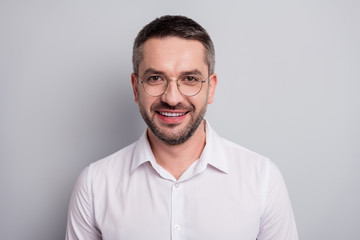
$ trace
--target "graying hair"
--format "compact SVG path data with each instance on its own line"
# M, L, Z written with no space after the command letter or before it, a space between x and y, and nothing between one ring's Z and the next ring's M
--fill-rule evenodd
M203 45L205 49L205 61L208 66L209 75L214 73L215 63L215 51L213 43L210 37L204 28L197 23L193 20L189 18L182 16L173 16L168 15L157 18L145 26L138 34L134 42L132 60L134 73L138 75L139 67L140 62L143 60L143 46L146 41L151 38L163 38L171 36L178 37L190 40L195 40L200 41Z

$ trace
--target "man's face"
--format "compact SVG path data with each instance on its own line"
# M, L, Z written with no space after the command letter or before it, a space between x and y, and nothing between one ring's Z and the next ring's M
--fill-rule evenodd
M167 89L161 96L155 97L148 95L144 90L142 84L137 79L135 74L132 74L132 82L135 100L138 104L141 115L155 136L164 142L171 145L180 144L188 140L197 129L203 118L208 104L212 103L214 95L217 79L216 74L209 75L209 81L204 82L201 90L197 95L190 97L183 95L179 90L175 81L170 81ZM139 65L139 78L142 79L146 73L150 72L163 75L170 79L176 80L185 73L192 73L198 72L203 80L208 79L208 67L205 61L205 49L201 42L194 40L188 40L176 37L167 37L165 38L151 38L144 43L143 50L143 59Z

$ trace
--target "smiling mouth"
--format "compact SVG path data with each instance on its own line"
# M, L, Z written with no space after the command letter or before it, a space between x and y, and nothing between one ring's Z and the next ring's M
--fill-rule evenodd
M183 116L189 112L176 113L172 112L157 112L161 115L167 117L171 117L176 118L174 117L179 117Z

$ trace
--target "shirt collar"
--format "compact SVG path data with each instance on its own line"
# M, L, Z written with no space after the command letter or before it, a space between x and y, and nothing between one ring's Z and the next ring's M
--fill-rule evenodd
M150 146L147 135L147 129L146 129L137 142L135 148L130 171L131 173L137 168L144 163L149 161L150 162L155 162L155 159Z
M211 127L207 120L205 121L206 125L206 144L196 166L195 172L200 173L198 172L204 171L208 164L223 172L228 173L228 166L227 161L225 157L226 153L223 143L224 140L220 137L217 134ZM146 162L150 162L154 168L157 164L151 149L150 144L148 140L147 133L146 129L137 142L135 148L130 171L132 172L141 165Z
M226 157L226 151L224 145L224 139L223 139L213 130L208 121L205 121L206 125L206 144L200 157L199 161L202 162L199 164L209 164L221 171L228 173L228 165Z

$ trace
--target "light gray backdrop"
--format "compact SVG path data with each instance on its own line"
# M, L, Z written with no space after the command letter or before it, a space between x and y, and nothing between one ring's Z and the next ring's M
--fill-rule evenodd
M155 17L166 14L183 14L195 19L207 29L215 42L217 59L216 70L219 80L214 104L209 107L207 118L220 135L271 158L280 168L286 180L296 217L300 238L305 240L319 240L358 239L359 234L360 132L360 46L360 6L359 1L322 1L318 0L292 1L173 1L167 0L145 1L6 1L0 3L0 105L1 109L0 142L0 238L6 240L59 240L64 238L68 203L74 182L82 169L90 163L114 152L137 139L145 128L133 99L130 82L132 42L140 28Z

